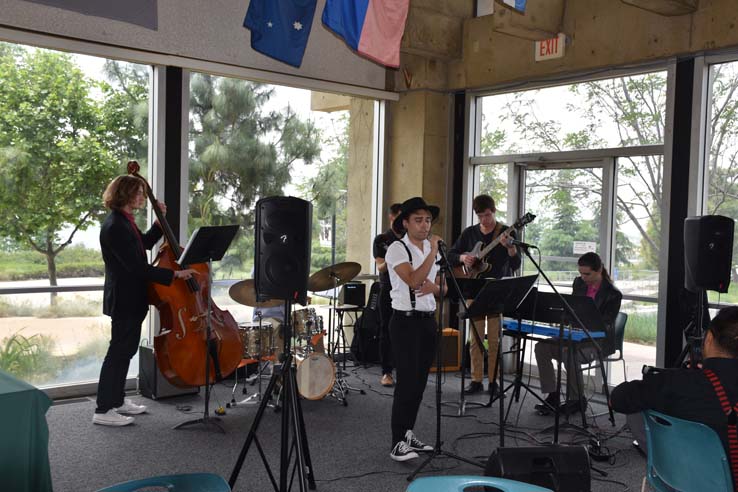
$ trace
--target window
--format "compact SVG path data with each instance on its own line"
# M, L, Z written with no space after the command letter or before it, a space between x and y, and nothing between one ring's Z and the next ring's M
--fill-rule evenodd
M738 109L738 97L735 93L738 88L738 61L712 65L709 72L710 88L710 110L708 119L707 140L706 170L705 175L707 188L704 214L716 214L738 219L738 121L735 116ZM734 239L731 275L732 279L728 293L721 296L716 292L708 291L708 297L711 302L738 304L738 247Z
M261 198L272 196L294 196L313 202L313 217L311 273L338 262L357 261L367 270L371 252L372 184L376 178L374 170L374 110L376 101L254 82L193 72L190 79L189 198L189 232L201 225L236 223L242 228L224 259L214 266L215 279L238 280L251 278L254 266L254 241L255 203ZM228 307L237 318L250 320L251 310L234 304L222 287L216 293L219 305ZM324 302L314 296L313 303Z
M636 377L644 363L655 364L655 351L660 237L667 78L666 70L577 83L561 86L478 97L474 102L480 137L471 160L475 175L474 193L489 191L508 209L537 214L536 220L525 228L525 241L540 247L543 270L563 292L569 292L572 281L578 274L577 259L583 252L592 251L599 253L625 297L621 309L630 315L625 334L625 357L630 377ZM616 384L623 375L617 371L610 371L611 383ZM524 260L523 273L535 273L532 265ZM505 222L510 224L516 218L507 214ZM509 175L520 181L508 184ZM513 165L516 173L508 173ZM541 281L540 289L548 289Z
M0 287L5 291L0 297L0 368L39 386L96 380L109 338L109 318L102 315L102 286L104 271L98 240L100 223L105 216L101 196L108 182L123 171L122 163L135 158L147 169L150 67L129 63L0 42ZM52 291L54 286L67 286L69 290L57 293ZM134 360L129 373L137 374L137 364ZM16 293L19 288L32 293Z

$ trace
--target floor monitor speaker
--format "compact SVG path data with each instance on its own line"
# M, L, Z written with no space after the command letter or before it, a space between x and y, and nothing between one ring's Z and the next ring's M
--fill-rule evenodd
M591 492L590 462L587 449L583 446L544 445L546 446L498 448L490 457L485 470L485 475L509 479L540 486L558 492Z

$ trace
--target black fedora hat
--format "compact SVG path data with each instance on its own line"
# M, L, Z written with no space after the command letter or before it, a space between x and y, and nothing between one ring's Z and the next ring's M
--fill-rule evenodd
M433 205L428 205L422 197L414 197L402 202L400 214L395 219L391 227L397 231L404 231L403 220L407 219L410 214L418 210L426 210L430 212L432 217L432 222L439 216L440 208Z

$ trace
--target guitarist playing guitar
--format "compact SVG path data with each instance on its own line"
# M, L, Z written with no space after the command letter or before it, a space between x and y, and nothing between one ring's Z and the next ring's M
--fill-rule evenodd
M479 223L465 229L448 252L449 263L454 267L454 275L469 278L499 278L512 275L521 266L521 259L517 247L509 242L515 235L515 231L498 222L495 217L496 209L495 202L491 196L483 194L473 198L472 207L477 216ZM485 336L485 324L489 325L488 336L488 391L493 396L497 390L495 374L501 323L500 316L487 318L483 317L472 320L481 340ZM477 337L472 334L470 338L471 382L464 390L465 394L474 394L483 390L484 347L480 347L477 341ZM494 242L497 244L487 249L480 245L490 245ZM485 252L482 257L476 255Z

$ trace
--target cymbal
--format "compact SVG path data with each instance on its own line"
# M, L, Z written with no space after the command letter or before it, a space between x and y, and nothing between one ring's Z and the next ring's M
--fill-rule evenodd
M308 289L314 292L327 290L344 284L355 278L361 270L361 264L354 262L343 262L325 268L311 275L308 280Z
M253 279L247 279L233 284L229 289L229 294L232 299L241 304L253 307L263 308L279 306L283 304L283 300L272 299L258 303Z

